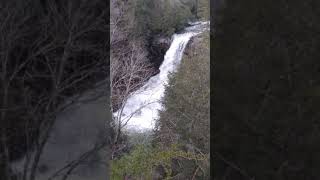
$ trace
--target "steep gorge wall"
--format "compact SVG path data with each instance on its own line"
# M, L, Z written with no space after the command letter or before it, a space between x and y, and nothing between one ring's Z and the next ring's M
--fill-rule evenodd
M210 102L209 98L210 94L210 80L209 33L205 32L202 34L192 37L185 49L182 60L177 72L170 78L169 83L166 89L165 95L163 100L164 110L160 111L160 118L157 123L156 132L158 139L156 140L164 149L168 148L170 144L180 144L182 150L192 153L200 151L209 156L210 128ZM172 174L176 175L174 179L192 179L194 169L196 168L193 160L179 159L179 169L176 161L172 169ZM198 173L196 179L210 179L209 174L209 158L207 158L201 162L202 164L203 174Z
M156 71L158 70L164 59L164 56L166 52L169 48L171 43L171 39L169 37L161 36L157 35L159 36L151 37L149 43L150 43L148 47L147 47L149 55L148 57L150 61L153 65Z

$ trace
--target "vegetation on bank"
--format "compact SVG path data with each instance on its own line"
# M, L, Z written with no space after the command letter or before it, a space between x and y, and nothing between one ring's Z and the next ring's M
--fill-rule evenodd
M172 35L176 31L181 30L186 24L190 20L194 17L191 12L192 4L184 4L179 1L173 3L169 0L161 0L157 1L153 0L137 0L137 5L136 3L137 10L135 14L137 18L137 25L136 29L139 35L149 34L153 35L158 34L162 34L168 36Z
M137 144L134 148L129 154L125 154L119 159L112 161L111 166L111 179L116 180L122 180L124 177L136 179L144 179L148 180L155 179L172 179L172 177L177 176L176 172L173 172L173 160L180 161L178 160L199 161L203 161L207 159L207 156L200 154L195 154L190 152L186 152L179 149L177 145L172 145L164 149L161 147L153 147L149 144ZM196 176L196 172L194 172L193 176Z
M157 122L157 127L156 136L158 137L157 142L161 144L163 148L170 144L178 143L183 145L185 151L189 152L205 154L209 155L210 149L210 67L210 59L209 36L209 32L205 32L197 37L194 37L187 48L181 64L176 74L172 74L168 85L166 89L165 96L163 100L164 109L160 113L160 118ZM198 167L204 170L204 175L199 179L209 179L209 159L206 163L204 162L192 164L191 162L183 162L184 169L180 172L185 173L191 172ZM191 174L187 174L184 178L189 179Z

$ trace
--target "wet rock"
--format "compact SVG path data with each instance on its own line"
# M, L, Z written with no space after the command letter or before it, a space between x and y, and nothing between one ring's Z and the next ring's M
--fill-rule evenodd
M153 63L155 69L159 69L160 66L164 59L164 56L166 52L169 48L172 40L168 37L157 35L150 40L149 50L149 58L151 62L152 63Z

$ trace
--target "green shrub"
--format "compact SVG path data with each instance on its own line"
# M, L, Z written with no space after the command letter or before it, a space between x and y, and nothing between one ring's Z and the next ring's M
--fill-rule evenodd
M161 148L157 147L152 147L149 145L137 145L130 153L125 155L119 159L113 160L111 162L111 176L113 180L122 180L125 176L129 176L133 178L142 178L148 180L152 179L153 174L156 168L160 166L165 170L165 179L169 179L172 175L172 159L178 159L193 160L202 161L207 160L207 156L200 154L196 154L180 150L177 145L172 145L166 149Z
M207 33L202 35L201 39L199 38L195 38L195 42L188 48L185 50L189 53L183 57L181 66L179 68L177 73L172 75L166 88L165 96L163 102L165 109L160 112L160 118L157 123L159 133L163 136L167 135L172 137L172 135L168 133L164 133L167 129L175 133L179 134L179 143L185 143L190 141L190 137L197 146L197 147L209 152L209 132L210 110L210 79L209 38L209 34Z
M170 2L170 0L164 0L160 1L152 0L137 0L136 5L136 10L135 14L137 22L136 27L137 34L141 35L146 33L146 30L149 30L151 34L156 34L160 33L161 34L170 35L177 31L181 30L189 19L192 18L191 8L188 6L178 2L174 3Z
M209 33L206 32L199 37L195 37L187 49L177 73L171 75L168 86L167 85L163 103L164 109L160 113L160 118L157 122L157 136L159 137L157 143L162 144L164 148L167 144L177 143L181 144L191 152L197 152L199 151L205 154L209 154L210 147L210 68L210 62ZM205 180L210 178L206 176L209 174L209 164L203 164L203 169L205 169ZM185 163L186 168L191 169L195 168L197 164L192 166L188 163ZM186 174L190 172L185 171Z
M200 19L209 20L210 18L210 1L208 0L196 0L198 1L197 10L197 15Z

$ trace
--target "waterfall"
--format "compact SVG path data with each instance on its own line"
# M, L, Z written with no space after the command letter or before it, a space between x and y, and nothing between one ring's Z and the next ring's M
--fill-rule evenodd
M155 76L151 77L146 83L146 84L136 91L131 93L125 104L121 117L122 124L126 123L125 130L136 130L140 131L151 130L155 125L155 121L159 116L158 112L163 108L161 102L163 96L165 91L165 87L168 83L168 74L176 72L176 71L181 61L183 54L185 48L189 40L194 36L200 33L209 28L209 22L196 22L192 23L188 23L192 26L187 27L180 33L172 35L172 42L169 48L164 57L164 60L160 67L160 73ZM117 117L119 113L118 111L112 114Z

